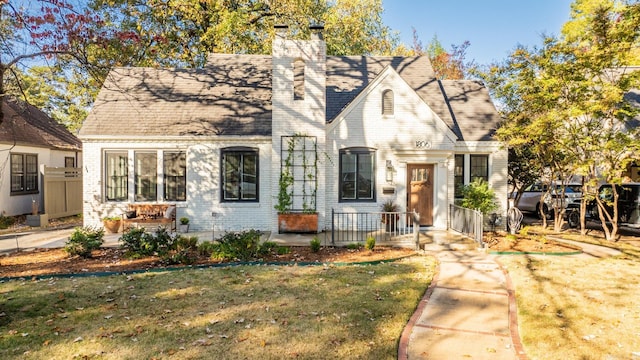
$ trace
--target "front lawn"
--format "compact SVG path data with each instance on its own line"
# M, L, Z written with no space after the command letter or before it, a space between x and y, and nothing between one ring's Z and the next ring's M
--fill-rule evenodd
M619 258L608 258L520 256L501 256L499 260L507 269L516 289L520 335L527 355L530 359L581 359L640 359L640 271L639 259L624 255Z
M0 359L68 359L72 358L129 359L213 359L280 358L319 359L353 358L394 359L397 355L397 343L403 329L433 277L436 260L426 256L414 256L396 262L365 266L245 266L99 277L57 278L41 280L8 281L0 284Z

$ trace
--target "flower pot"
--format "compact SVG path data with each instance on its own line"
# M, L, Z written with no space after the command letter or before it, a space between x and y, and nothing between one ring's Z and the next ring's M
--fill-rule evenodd
M121 220L103 220L103 224L108 233L118 233L121 225Z
M189 229L189 224L179 224L178 226L180 234L181 233L188 233Z
M318 233L318 213L283 213L278 215L278 227L279 233Z

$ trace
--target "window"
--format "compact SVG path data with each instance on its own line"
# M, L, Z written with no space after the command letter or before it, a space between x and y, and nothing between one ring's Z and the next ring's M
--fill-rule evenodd
M479 178L488 181L488 155L470 155L470 181L473 182L474 180Z
M68 168L74 168L75 166L75 158L73 157L65 157L65 167Z
M186 201L186 152L164 152L163 157L164 167L163 165L164 181L164 199L168 201Z
M374 180L375 168L375 151L364 148L353 148L340 151L340 188L339 201L375 201L375 184Z
M394 95L392 90L385 90L382 94L382 114L385 115L393 115L394 111Z
M455 155L454 179L454 193L456 198L462 198L463 196L462 192L464 185L464 155Z
M11 188L10 192L13 195L38 193L38 159L36 154L17 154L11 153Z
M258 201L258 150L247 148L229 148L222 151L222 201Z
M128 193L128 162L127 151L122 152L107 152L105 155L105 168L106 200L111 201L126 201Z
M157 152L135 152L134 160L135 192L135 201L157 201Z
M294 100L303 100L305 95L305 84L304 80L305 74L305 64L304 60L300 59L296 59L293 64L294 88Z

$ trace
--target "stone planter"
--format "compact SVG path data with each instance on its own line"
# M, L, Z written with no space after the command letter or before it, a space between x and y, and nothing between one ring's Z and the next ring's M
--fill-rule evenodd
M103 220L103 224L108 233L118 233L120 229L121 224L121 220Z
M318 213L282 213L278 215L278 227L279 233L318 233Z
M35 215L27 215L26 222L27 225L33 227L47 227L48 225L48 215L46 214L37 214Z

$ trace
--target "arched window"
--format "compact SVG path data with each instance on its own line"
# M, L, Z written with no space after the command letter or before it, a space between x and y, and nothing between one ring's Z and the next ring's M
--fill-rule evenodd
M393 91L388 89L389 90L384 90L382 94L382 114L385 115L393 115L394 113L394 96Z
M305 95L304 83L305 71L305 64L304 60L300 59L296 59L293 64L293 74L294 100L303 100Z

